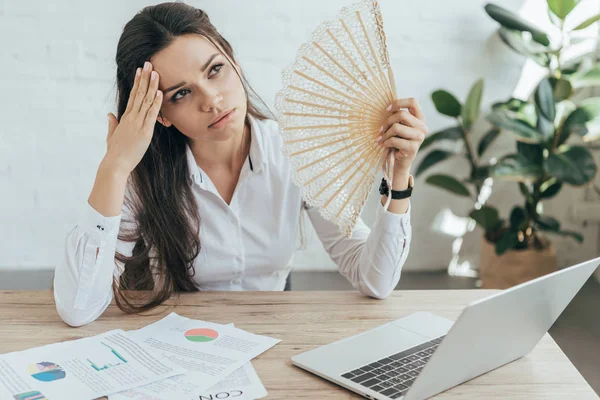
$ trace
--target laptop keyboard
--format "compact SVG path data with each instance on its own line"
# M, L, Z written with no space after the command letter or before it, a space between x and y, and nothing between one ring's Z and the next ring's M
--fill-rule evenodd
M386 396L393 399L399 398L405 394L439 345L445 335L440 337L403 351L389 356L343 374L341 376L352 381Z

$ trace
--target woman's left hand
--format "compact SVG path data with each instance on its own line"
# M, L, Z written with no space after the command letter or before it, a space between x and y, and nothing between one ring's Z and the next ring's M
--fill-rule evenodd
M394 173L408 173L420 146L428 132L427 126L425 125L424 116L418 103L415 98L406 98L402 99L396 99L388 108L389 116L386 122L381 128L381 134L376 140L380 146L387 149L392 148L396 149L395 154Z

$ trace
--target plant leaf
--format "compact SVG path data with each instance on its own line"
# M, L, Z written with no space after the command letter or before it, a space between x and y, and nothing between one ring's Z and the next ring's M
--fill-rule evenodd
M518 236L517 232L514 232L510 230L507 230L500 239L496 243L495 247L495 251L497 255L501 255L507 251L513 249L515 249L519 242L518 240Z
M436 175L432 175L427 178L426 182L432 185L449 191L457 195L468 197L470 196L470 193L466 186L456 179L448 175L438 174Z
M553 77L548 78L548 79L552 88L553 98L554 96L554 102L559 102L565 100L569 98L573 95L574 91L571 83L569 80Z
M541 47L541 45L534 43L530 40L523 38L522 32L511 30L504 28L500 28L498 31L499 36L504 43L518 53L529 58L541 66L546 67L550 67L551 59L547 52L548 50Z
M534 215L533 217L535 221L538 225L541 230L547 231L551 231L555 232L559 230L560 230L560 222L554 218L550 216L544 215Z
M548 8L558 17L564 20L566 17L574 8L579 2L579 0L547 0Z
M479 142L477 151L479 156L481 157L487 149L494 141L497 137L501 131L498 127L493 127L483 136Z
M548 78L544 78L539 83L534 95L536 105L541 114L549 121L554 121L555 115L555 104L553 90L552 86Z
M555 147L560 146L566 142L571 134L571 132L567 129L565 129L564 124L567 118L577 107L573 101L569 100L564 100L557 104L557 117L554 124L558 127L554 134L555 136L558 135L558 139L553 138L553 142L555 139L557 144Z
M457 117L461 115L461 111L462 107L459 101L450 93L444 90L437 90L432 93L432 100L438 112L445 115L452 117Z
M488 178L490 175L490 165L480 165L475 168L474 168L470 177L465 181L468 182L481 182Z
M543 173L543 169L541 165L532 162L519 154L515 154L506 156L496 163L491 169L491 175L502 179L523 182L530 181L534 181L542 177Z
M477 222L486 232L494 230L501 222L498 210L494 207L487 206L483 206L480 210L472 210L469 216Z
M579 72L582 66L586 65L587 64L587 60L578 60L578 61L571 63L562 66L561 71L561 77L565 77L570 79L571 76Z
M568 230L559 230L559 231L552 232L554 233L563 236L567 236L572 238L578 242L581 243L585 242L584 241L584 236L580 233L574 231Z
M541 199L545 199L553 197L561 190L562 186L562 182L555 177L553 177L546 181L541 184L539 190Z
M524 121L533 127L536 123L537 119L537 113L535 104L516 98L511 98L507 101L494 103L491 110L503 112L506 116Z
M575 103L570 100L564 100L556 104L556 116L554 122L554 126L561 126L562 123L570 113L574 111L576 107Z
M417 177L425 171L436 164L453 156L457 154L456 153L443 150L433 150L425 156L417 168L415 173L415 177Z
M504 27L519 31L525 31L530 32L537 42L546 46L550 45L550 42L547 34L538 28L534 26L516 14L504 8L494 4L490 3L485 5L485 10L491 18L498 22Z
M567 147L566 151L559 153L549 155L544 164L545 169L549 175L553 176L566 183L577 186L587 184L593 180L597 172L597 168L593 156L587 148L580 146Z
M479 115L484 84L483 79L480 79L474 83L470 90L466 101L461 113L463 126L466 131L469 131L472 125L477 119Z
M538 143L544 140L543 139L542 135L533 127L521 119L511 118L505 112L497 111L492 111L487 117L488 121L496 126L509 131L517 136L518 140L529 143Z
M462 129L459 125L454 127L450 127L434 133L427 135L420 147L420 152L434 143L441 140L456 140L462 138Z
M550 20L556 27L560 28L560 27L562 20L555 15L550 9L551 8L547 8L547 14Z
M568 116L563 125L562 130L567 135L575 133L583 136L588 133L587 123L588 123L600 118L600 97L591 97L593 98L588 98L582 101L572 113Z
M582 30L588 27L594 23L600 20L600 14L593 16L585 20L574 28L573 27L573 31L580 30Z
M586 71L580 75L573 76L572 81L575 88L578 88L592 86L600 86L600 65L596 64Z
M539 115L536 125L537 130L543 137L545 141L550 141L554 138L555 128L553 122L548 120L543 115Z
M527 220L527 213L525 209L516 205L512 210L510 217L510 229L513 231L517 231L522 230L526 228Z
M541 145L524 143L522 142L517 142L517 152L530 162L541 166L544 160L543 153L543 148Z

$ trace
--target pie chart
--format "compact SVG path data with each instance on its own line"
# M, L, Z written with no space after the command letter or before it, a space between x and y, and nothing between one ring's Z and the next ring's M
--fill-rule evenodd
M54 363L50 362L38 362L38 363L29 365L27 368L27 372L34 378L39 381L45 382L49 382L65 378L66 374L64 370L58 365Z
M212 329L202 328L195 329L191 329L185 332L185 336L187 340L194 342L210 342L214 340L219 336L218 332Z

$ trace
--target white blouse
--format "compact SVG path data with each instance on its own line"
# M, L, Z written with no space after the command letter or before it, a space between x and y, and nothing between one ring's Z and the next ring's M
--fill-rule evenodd
M194 193L199 209L201 250L195 261L194 282L200 291L233 290L283 290L292 266L301 211L305 208L312 224L325 249L344 277L363 294L377 298L385 298L398 283L402 267L408 255L411 240L410 205L406 214L395 214L384 210L379 200L373 232L359 217L351 237L347 238L336 225L324 219L316 208L308 207L302 199L301 190L292 183L290 164L281 151L282 141L277 122L270 120L259 120L251 117L251 142L249 156L243 167L230 204L225 202L208 176L196 163L191 150L187 147L187 159ZM88 204L86 218L67 234L64 261L56 268L54 280L54 295L58 313L67 324L77 327L93 321L101 315L111 302L113 277L119 277L124 266L115 259L115 250L126 256L131 256L134 244L116 239L120 230L132 216L125 203L120 216L104 217Z

